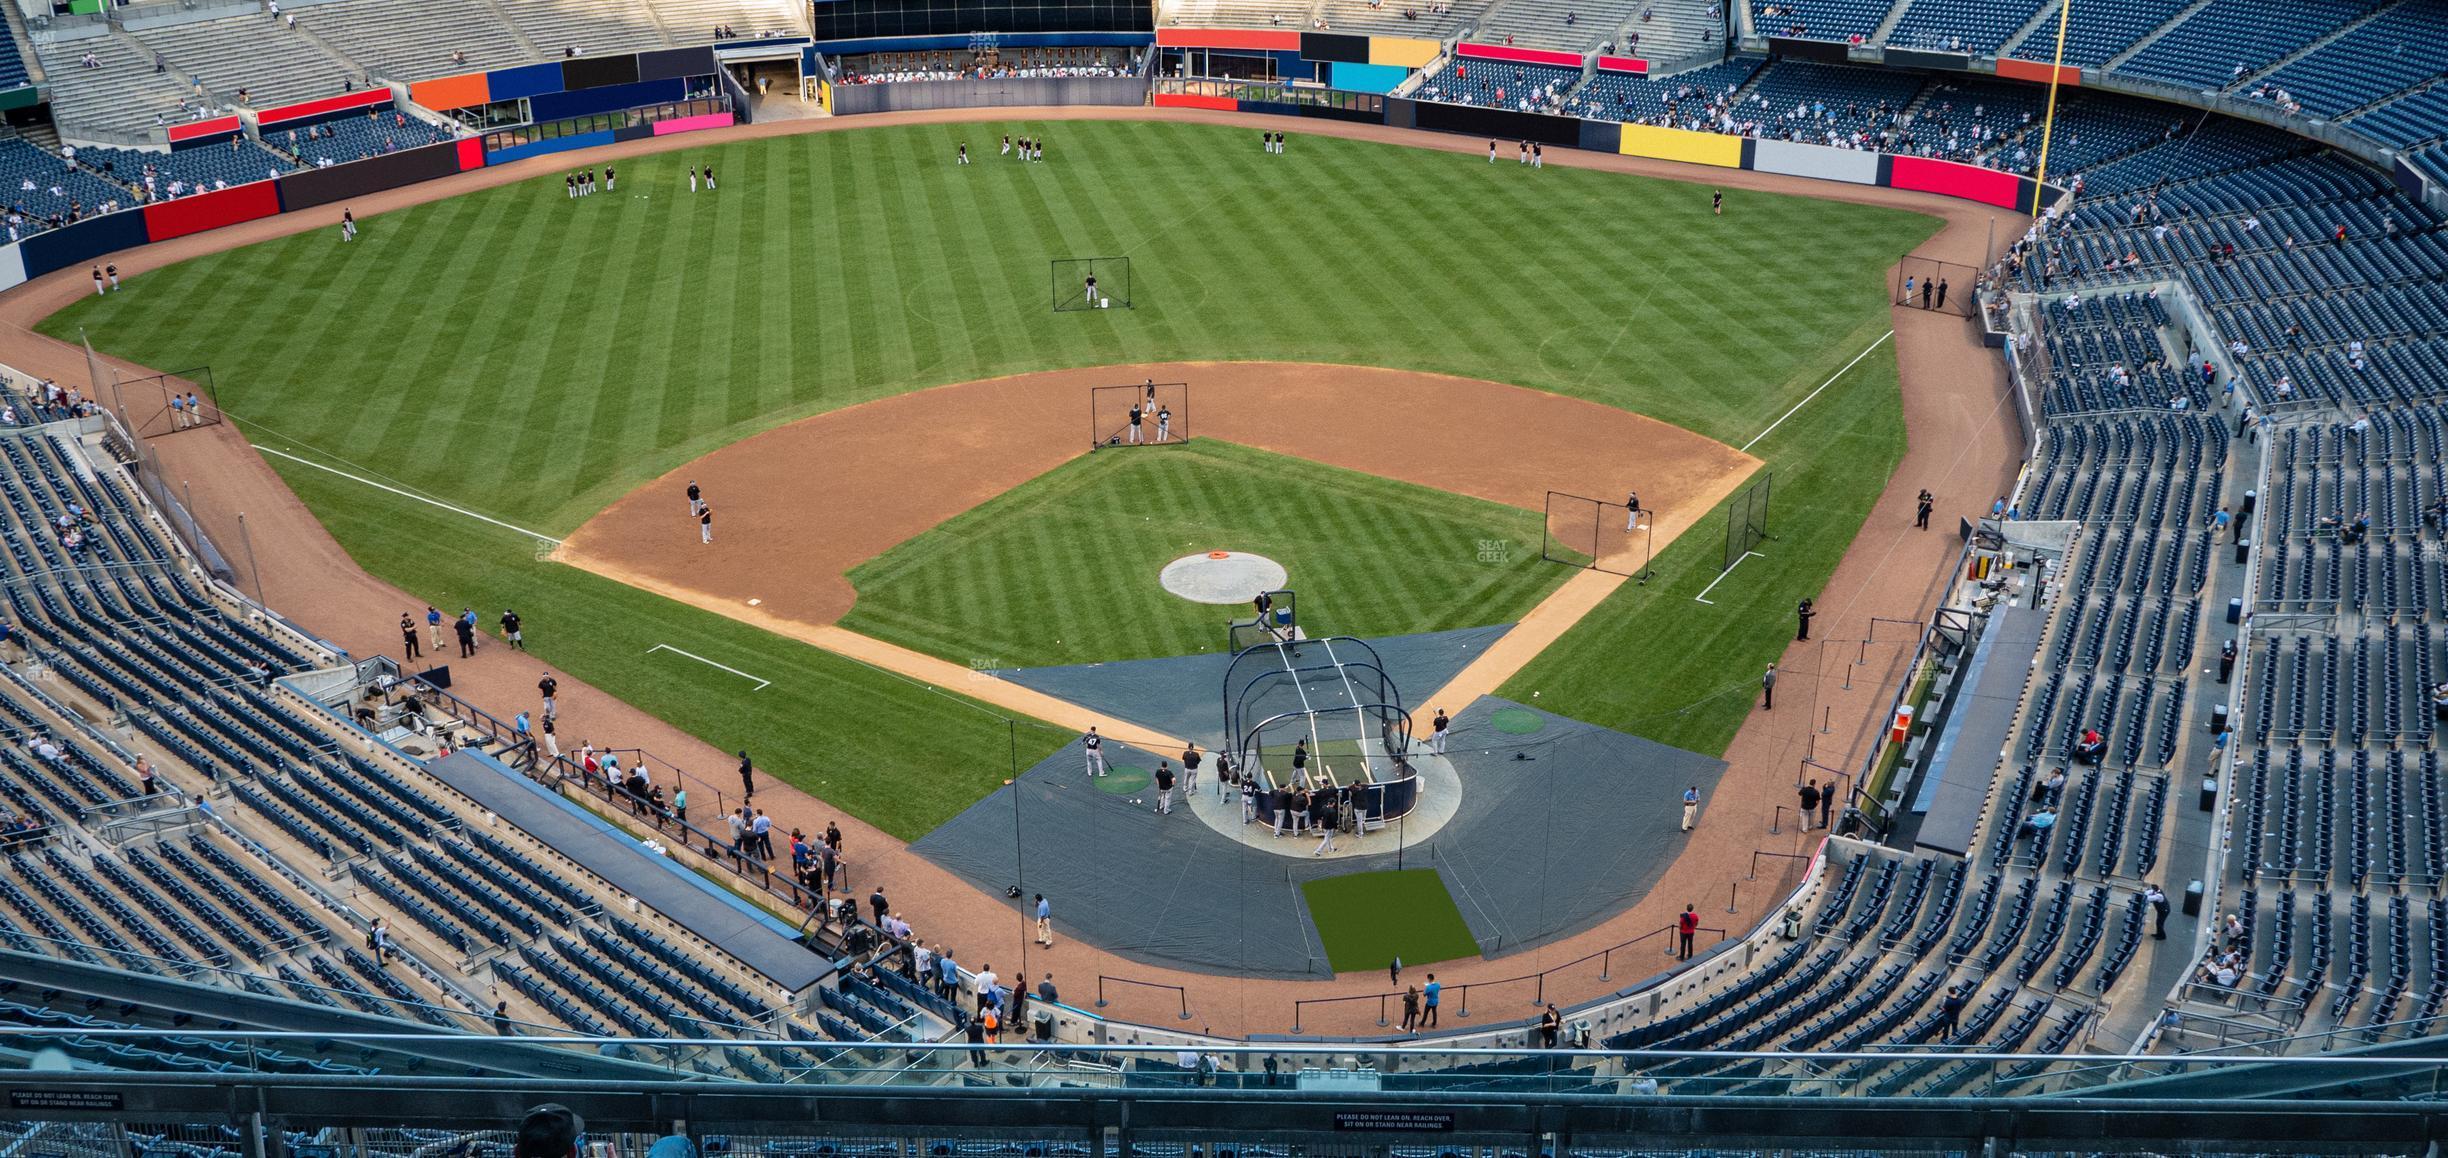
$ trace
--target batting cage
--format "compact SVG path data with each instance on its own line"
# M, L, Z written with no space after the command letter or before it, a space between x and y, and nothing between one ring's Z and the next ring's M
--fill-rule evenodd
M1977 287L1980 271L1976 267L1928 258L1918 254L1908 254L1899 261L1892 274L1891 295L1895 304L1941 311L1958 316L1971 317L1977 312Z
M1055 312L1109 308L1131 308L1131 266L1128 257L1088 257L1084 258L1058 258L1051 261L1052 302Z
M1644 510L1635 513L1625 504L1549 490L1546 497L1542 559L1634 578L1647 577L1655 512Z
M1138 385L1091 386L1091 448L1179 444L1190 440L1190 384L1183 382L1156 383L1151 380Z
M1755 547L1768 537L1769 498L1771 491L1772 475L1764 474L1760 480L1736 495L1729 505L1726 544L1721 570L1731 568Z
M1235 767L1269 788L1350 789L1372 825L1407 815L1417 802L1417 783L1411 763L1410 719L1375 649L1355 637L1330 637L1259 643L1236 654L1226 673L1223 689L1226 743ZM1258 801L1259 821L1272 823L1275 805L1270 798Z

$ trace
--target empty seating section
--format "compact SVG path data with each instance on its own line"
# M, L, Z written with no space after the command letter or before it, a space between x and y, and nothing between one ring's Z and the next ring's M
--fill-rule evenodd
M0 667L0 809L54 821L47 846L10 852L0 878L0 941L13 947L467 1030L492 1015L484 977L500 980L514 1017L559 1029L643 1035L829 1034L941 1037L949 1009L875 987L825 998L827 1013L798 1023L704 948L610 916L584 875L525 838L471 824L473 809L422 783L411 765L358 752L307 705L256 685L247 664L300 671L305 658L197 589L130 491L41 428L0 435L0 565L13 625L82 706L67 708ZM212 819L103 848L79 830L134 811L180 809L221 789ZM76 721L122 712L160 762L164 793L148 798L129 766L136 757ZM720 1077L783 1078L765 1062L669 1059ZM323 873L291 869L290 861L330 861L355 887L348 902L333 899ZM391 960L361 950L363 920L389 918ZM200 1046L161 1056L212 1063L212 1050ZM140 1068L158 1058L113 1055L97 1063Z
M2115 5L2077 4L2067 29L2062 60L2068 66L2088 68L2101 65L2187 7L2191 0L2123 0ZM2046 62L2057 59L2056 25L2053 19L2012 49L2013 58Z
M1993 55L2017 29L2029 22L2039 8L2042 0L1909 0L1902 17L1890 31L1885 42L1891 46L1965 52L1977 55Z
M115 134L144 135L168 123L190 121L220 110L217 102L190 84L191 76L167 64L157 69L155 54L127 34L108 32L102 35L37 42L37 51L49 79L53 112L67 139L78 139L77 128L84 127ZM83 66L89 55L96 67Z
M2194 12L2117 66L2119 72L2207 89L2227 86L2239 79L2238 65L2246 77L2372 11L2383 0L2212 0L2206 7Z
M1466 0L1439 5L1425 0L1387 0L1374 6L1367 0L1327 0L1313 8L1310 3L1254 5L1246 4L1217 4L1218 9L1246 10L1255 7L1268 10L1225 23L1267 26L1271 13L1282 14L1286 26L1304 26L1313 10L1326 22L1328 29L1340 33L1439 39L1448 39L1476 26L1493 5L1492 0ZM1194 10L1199 6L1193 2L1182 7ZM1165 6L1169 23L1172 5Z
M2338 115L2442 75L2442 45L2448 45L2448 6L2413 1L2389 7L2343 35L2259 80L2293 95L2311 115Z
M1722 42L1723 9L1709 0L1509 0L1494 7L1472 35L1473 40L1537 48L1583 51L1611 44L1622 53L1670 62ZM1388 0L1389 8L1399 0Z
M105 207L133 202L128 192L75 167L62 158L17 139L0 139L0 201L23 220L11 223L14 230L29 235L49 226L55 218L61 221L102 211Z
M78 164L101 172L108 179L145 190L149 199L160 200L265 180L296 170L296 164L250 140L233 137L230 144L206 145L173 151L135 150L94 146L79 150Z
M658 23L672 44L696 44L714 41L716 27L729 28L733 38L810 34L807 7L782 0L657 0L653 6Z
M308 167L339 164L451 140L457 135L444 126L414 118L388 107L368 115L339 117L304 129L276 130L265 133L265 144L291 155Z
M1755 31L1761 36L1856 42L1866 40L1883 22L1892 6L1891 0L1748 0L1752 5Z
M1311 28L1311 6L1272 0L1168 0L1160 6L1160 19L1165 25L1188 27L1282 27ZM1330 20L1329 25L1338 31L1369 31Z
M2382 104L2350 121L2351 128L2362 135L2400 149L2430 144L2448 137L2448 85L2441 85Z
M1423 98L1461 104L1518 109L1546 109L1559 106L1561 97L1579 84L1583 75L1579 69L1485 61L1471 62L1456 58L1426 80L1419 91Z
M1615 42L1622 53L1670 63L1702 53L1714 54L1726 41L1725 31L1728 26L1727 5L1737 0L1651 0L1641 6L1640 15L1628 22L1624 33Z
M284 27L281 21L262 13L150 28L129 35L143 47L165 59L172 73L201 78L204 89L225 105L242 103L262 109L343 92L344 83L364 83L364 76L329 55L307 36Z
M649 9L619 0L498 0L516 28L548 58L557 58L573 50L583 54L597 54L662 47L665 43Z
M1672 1000L1651 1017L1607 1038L1608 1048L1769 1051L1796 1056L1942 1043L2002 1050L2023 1048L2041 1025L2080 1024L2097 1001L2134 968L2143 953L2147 920L2133 848L2158 845L2164 812L2149 812L2147 783L2167 783L2156 771L2127 769L2094 805L2103 832L2097 864L2063 868L2057 858L1982 866L1953 856L1907 856L1837 841L1800 940L1751 968ZM1738 1094L1876 1090L1883 1093L1944 1092L1980 1076L1941 1064L1869 1062L1724 1062L1695 1057L1657 1068L1655 1076L1728 1085ZM2053 459L2048 476L2061 483L2081 478L2098 460L2078 447ZM1991 823L2013 828L2007 805L2032 793L2037 782L2027 777L2000 784ZM2041 1045L2063 1051L2074 1034L2052 1030ZM2012 979L1993 976L2012 961Z
M1511 43L1522 47L1582 51L1614 37L1616 30L1629 22L1636 29L1664 28L1653 23L1643 25L1638 18L1644 7L1644 0L1507 0L1493 9L1471 39L1494 43Z
M25 86L33 83L22 48L17 41L14 32L5 21L0 21L0 90Z
M406 7L386 0L338 0L295 9L300 25L328 43L348 61L380 78L412 80L530 63L534 58L485 0L437 0Z

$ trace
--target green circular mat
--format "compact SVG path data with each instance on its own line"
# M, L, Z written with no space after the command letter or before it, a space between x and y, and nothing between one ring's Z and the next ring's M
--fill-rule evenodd
M1499 732L1518 735L1534 733L1543 730L1545 720L1537 713L1526 708L1508 707L1496 710L1491 714L1490 723Z
M1107 776L1092 778L1092 783L1100 790L1108 794L1125 796L1139 793L1147 789L1151 781L1151 772L1147 769L1133 766L1109 763Z

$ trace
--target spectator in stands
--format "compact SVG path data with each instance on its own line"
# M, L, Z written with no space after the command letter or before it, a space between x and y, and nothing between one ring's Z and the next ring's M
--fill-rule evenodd
M2076 762L2086 764L2098 764L2105 751L2105 738L2096 728L2085 728L2075 748Z
M2045 807L2026 818L2018 829L2017 839L2030 838L2044 838L2053 827L2057 817L2052 809Z
M986 1027L984 1017L991 1016L991 1012L973 1016L965 1016L963 1029L966 1041L973 1047L968 1053L972 1065L981 1068L986 1065L986 1056L982 1047L986 1042Z

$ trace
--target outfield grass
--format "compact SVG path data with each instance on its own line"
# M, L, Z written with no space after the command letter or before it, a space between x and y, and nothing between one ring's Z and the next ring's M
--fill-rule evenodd
M1707 187L1323 138L1301 138L1287 157L1259 154L1243 129L1160 122L990 122L855 130L722 145L623 163L623 191L574 203L547 177L372 218L354 246L318 230L172 266L47 318L43 328L155 366L210 365L223 407L256 438L549 534L561 534L647 478L784 420L925 386L1030 370L1158 359L1292 359L1441 371L1555 391L1649 414L1740 446L1885 329L1885 268L1933 231L1931 220L1902 211L1729 190L1725 218L1709 215ZM368 570L441 605L532 606L529 635L540 657L725 747L760 746L784 774L903 835L957 808L937 790L982 782L957 764L984 743L964 706L899 696L888 677L535 558L528 543L290 463L274 464ZM1793 598L1824 580L1901 443L1892 361L1877 355L1757 449L1779 474L1778 542L1703 606L1684 599L1715 569L1714 545L1683 543L1659 556L1660 581L1618 596L1537 665L1545 706L1705 751L1719 751L1741 716L1718 691L1773 654ZM708 638L731 665L800 683L745 697L710 692L642 661L632 642ZM1053 314L1049 257L1129 255L1136 309ZM1051 162L948 164L957 141L982 147L1004 132L1046 138ZM720 194L687 194L681 168L711 161L728 177Z
M1358 873L1312 880L1301 885L1307 906L1334 971L1385 970L1394 959L1420 964L1480 956L1480 950L1442 878L1432 868Z
M1248 617L1248 607L1195 604L1161 589L1157 574L1175 558L1216 549L1256 552L1286 566L1307 633L1373 637L1513 622L1568 576L1568 571L1538 560L1539 516L1528 511L1204 438L1182 446L1113 451L1077 458L850 571L859 598L843 626L950 659L992 658L991 666L1033 666L1180 655L1225 649L1227 619Z

